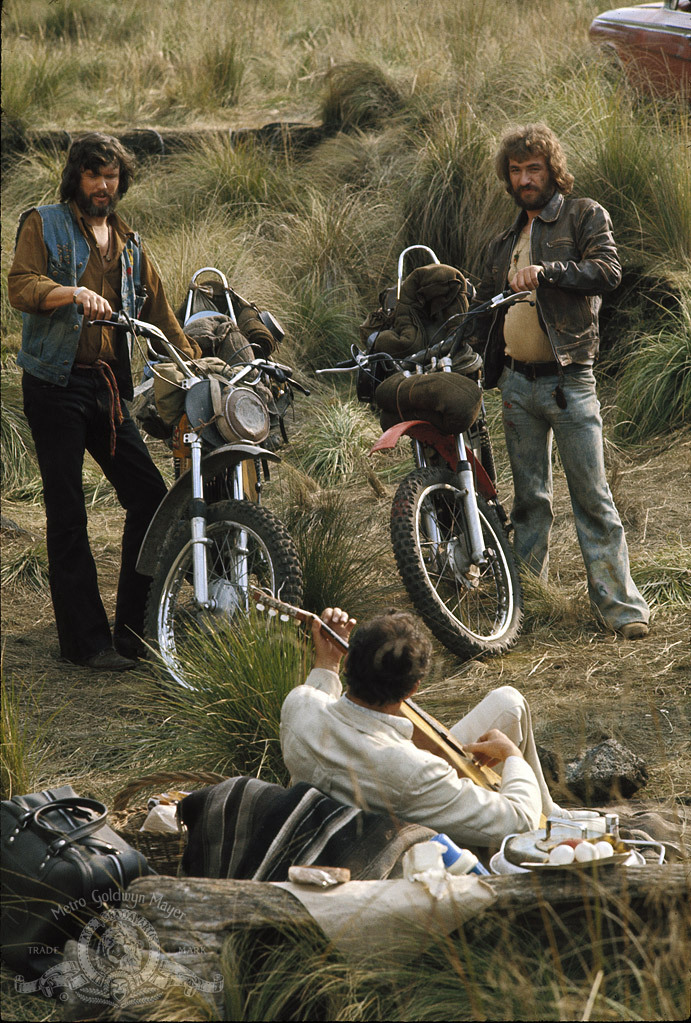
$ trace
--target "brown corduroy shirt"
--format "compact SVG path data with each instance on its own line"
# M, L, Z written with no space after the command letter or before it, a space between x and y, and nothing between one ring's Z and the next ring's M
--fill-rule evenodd
M35 209L29 215L22 226L17 243L13 262L7 279L10 304L21 311L34 314L44 312L41 305L47 295L59 285L47 276L47 252L44 242L41 216ZM117 312L121 307L121 275L120 258L127 239L135 234L115 212L107 218L111 232L111 248L105 259L102 255L91 227L84 219L76 203L71 202L70 207L90 248L90 256L79 284L103 296ZM139 318L153 323L188 357L199 357L200 349L185 336L166 298L161 280L146 253L141 251L141 283L148 294ZM106 328L88 325L84 319L75 361L82 364L93 364L98 358L114 364L116 358L114 343L115 332Z

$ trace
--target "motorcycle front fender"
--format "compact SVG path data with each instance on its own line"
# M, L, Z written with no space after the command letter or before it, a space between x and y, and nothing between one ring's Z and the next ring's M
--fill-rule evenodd
M192 496L192 477L190 468L178 478L160 503L149 525L139 552L136 569L141 575L152 576L157 564L157 560L170 527L187 516L187 506ZM214 477L227 468L231 468L244 461L258 459L276 462L281 460L277 454L256 445L246 443L224 445L212 451L202 458L202 477L204 481Z
M372 447L369 453L393 449L403 436L409 436L431 447L441 455L451 470L455 472L458 466L458 459L455 436L443 434L428 421L412 420L396 424L384 432ZM473 469L479 493L489 500L497 497L496 490L486 471L470 449L466 448L466 457Z

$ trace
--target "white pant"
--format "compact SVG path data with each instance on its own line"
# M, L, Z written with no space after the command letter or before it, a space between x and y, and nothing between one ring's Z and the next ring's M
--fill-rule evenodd
M528 703L518 690L511 686L504 686L492 691L472 710L454 725L450 730L456 739L462 744L476 742L481 735L493 728L499 729L518 746L527 762L535 773L542 796L542 810L545 815L558 814L569 816L568 812L563 810L553 801L546 784L536 749L532 728L531 713ZM494 768L500 775L503 764Z

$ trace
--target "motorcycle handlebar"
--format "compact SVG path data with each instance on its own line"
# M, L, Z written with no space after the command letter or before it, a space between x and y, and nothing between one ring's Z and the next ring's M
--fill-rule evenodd
M132 326L136 328L138 333L147 338L153 340L163 341L169 353L180 367L191 376L194 375L186 362L181 357L175 347L156 326L135 318L121 312L115 312L109 319L88 321L90 325L100 325L113 328L128 329ZM278 363L271 363L257 358L251 365L280 383L290 382L291 386L306 396L310 396L310 390L293 379L293 370L288 366ZM83 314L83 306L78 306L78 310Z
M344 372L349 372L362 366L369 365L379 361L387 361L396 369L413 369L419 366L423 366L434 359L439 359L449 355L453 356L463 339L463 328L469 318L530 298L531 291L515 292L511 289L507 289L471 310L463 316L458 315L445 323L440 330L447 329L452 321L461 318L462 322L449 334L439 342L402 359L396 359L387 353L364 354L353 344L352 349L352 358L336 364L335 366L316 370L316 374Z

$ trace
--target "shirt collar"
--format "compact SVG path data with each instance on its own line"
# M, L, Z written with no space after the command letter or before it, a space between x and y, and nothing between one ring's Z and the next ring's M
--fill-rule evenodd
M118 235L124 240L136 237L131 228L127 225L117 213L113 212L108 216L107 221L114 231ZM76 201L72 199L69 203L69 208L81 231L86 237L91 230L91 226L85 221L84 216Z
M564 195L556 188L553 195L545 206L540 212L536 218L548 222L555 221L558 217L564 201ZM516 234L520 233L526 221L527 217L525 210L520 209L512 225L511 231Z
M338 701L337 705L343 714L349 718L351 722L356 724L362 731L373 732L381 731L382 726L393 730L401 737L405 739L412 739L413 731L413 723L402 716L383 713L357 704L350 700L343 694Z

